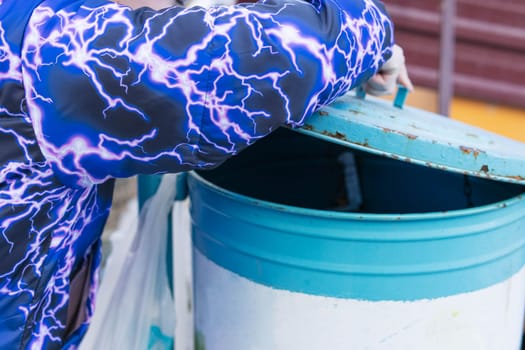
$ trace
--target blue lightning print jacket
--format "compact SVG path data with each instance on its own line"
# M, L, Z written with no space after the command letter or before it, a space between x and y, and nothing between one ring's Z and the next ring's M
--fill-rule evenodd
M299 126L316 110L373 75L390 54L393 39L391 22L382 5L374 0L267 0L259 3L207 9L174 7L156 11L146 8L135 10L104 0L0 0L0 349L75 349L85 332L92 314L100 255L100 236L111 205L114 178L145 174L175 172L215 166L283 125Z

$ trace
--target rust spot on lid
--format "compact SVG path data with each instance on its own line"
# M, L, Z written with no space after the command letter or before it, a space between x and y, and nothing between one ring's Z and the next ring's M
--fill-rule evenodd
M488 165L483 165L480 170L482 172L486 173L490 170L489 169Z
M345 135L339 132L336 132L335 135L336 138L341 139L346 139Z
M478 156L482 151L481 151L478 149L473 148L464 146L459 146L460 150L465 154L472 154L476 159Z
M342 133L341 132L337 132L333 133L334 132L323 131L323 134L327 136L342 140L346 140L346 136Z
M400 131L388 128L382 128L382 130L386 133L392 133L404 136L408 138L410 140L414 140L418 138L418 136L417 135L401 132Z
M325 111L322 111L322 110L317 113L321 116L325 116L329 115L329 113Z
M366 138L364 142L354 142L355 144L363 146L369 148L369 144L367 139Z

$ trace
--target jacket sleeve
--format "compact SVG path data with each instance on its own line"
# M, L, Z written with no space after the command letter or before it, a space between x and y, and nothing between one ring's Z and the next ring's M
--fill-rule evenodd
M372 76L389 56L393 41L391 21L380 3L373 0L267 0L259 3L206 9L173 7L158 11L145 8L135 10L110 2L98 0L47 0L35 9L26 29L22 54L23 72L27 106L41 150L67 184L100 183L110 178L154 173L175 172L217 165L282 125L300 126L314 111Z

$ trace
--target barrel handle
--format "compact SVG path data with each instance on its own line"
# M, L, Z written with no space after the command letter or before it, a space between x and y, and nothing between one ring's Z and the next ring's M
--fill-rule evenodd
M401 109L403 109L409 90L405 87L401 85L398 85L398 88L394 99L393 102L394 107ZM356 88L356 97L363 99L366 97L366 92L362 85Z

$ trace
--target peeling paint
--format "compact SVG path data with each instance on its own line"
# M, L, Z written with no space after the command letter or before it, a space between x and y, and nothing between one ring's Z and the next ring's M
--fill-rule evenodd
M464 146L459 146L460 150L465 154L471 154L476 158L478 157L480 153L486 153L483 151L475 148Z
M404 136L410 140L415 140L419 137L418 136L413 134L402 132L388 128L382 127L382 130L386 133L391 133L400 135Z
M302 127L304 130L313 131L314 129L315 128L311 125L306 124L303 126Z
M333 132L324 131L321 133L327 136L335 138L340 140L344 140L347 141L346 136L346 135L340 132L336 131L335 133Z

